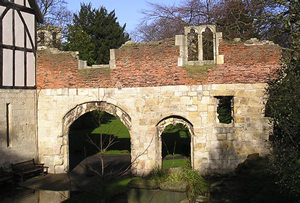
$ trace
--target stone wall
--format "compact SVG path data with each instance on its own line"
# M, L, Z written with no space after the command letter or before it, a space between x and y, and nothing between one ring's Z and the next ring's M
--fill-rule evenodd
M37 113L36 100L36 90L20 90L4 89L0 89L0 151L1 157L0 162L0 166L9 167L11 162L13 163L35 158L36 160L38 156L37 151L37 122L36 117L37 119L36 111ZM8 147L7 135L9 133L9 145Z
M72 115L76 118L86 112L97 109L104 110L119 117L128 128L131 138L131 152L133 164L133 172L139 175L148 174L153 168L161 166L161 149L160 136L161 128L169 123L184 123L192 133L191 144L191 154L193 167L204 173L219 172L223 173L232 170L250 154L257 152L264 156L269 153L268 139L270 127L268 120L264 115L265 89L266 83L258 83L256 84L219 84L184 86L141 87L133 88L80 88L46 89L40 90L38 94L39 146L39 157L49 168L50 173L62 173L68 171L68 129ZM233 122L229 124L220 124L217 118L217 96L233 96L234 103L233 112Z

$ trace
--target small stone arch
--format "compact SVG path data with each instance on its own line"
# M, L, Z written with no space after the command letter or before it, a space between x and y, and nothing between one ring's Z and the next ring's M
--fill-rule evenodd
M62 131L64 135L68 134L69 128L71 124L81 116L86 113L89 112L96 110L100 111L104 111L114 116L120 118L121 122L128 128L129 132L131 128L131 119L129 115L123 110L117 106L116 105L101 101L102 102L96 101L94 102L88 102L80 104L76 106L68 112L67 112L63 118L63 131Z
M69 169L69 129L72 123L76 120L81 116L86 113L96 110L100 111L104 111L116 117L120 118L121 122L126 126L130 134L131 126L131 118L124 110L117 106L113 104L102 101L91 101L93 102L88 102L76 105L76 106L66 113L64 117L63 116L62 136L64 141L63 145L61 149L60 156L64 157L64 170L66 173Z
M203 60L214 60L214 34L211 28L207 27L206 28L202 30L201 34L202 42L202 52Z
M190 145L191 151L191 164L193 168L194 166L194 150L193 146L194 134L193 124L189 121L183 117L176 115L172 115L167 117L166 117L159 121L156 126L158 142L157 149L158 152L157 157L159 167L163 166L162 165L162 146L161 135L166 127L169 125L183 124L189 131L191 136L191 147Z

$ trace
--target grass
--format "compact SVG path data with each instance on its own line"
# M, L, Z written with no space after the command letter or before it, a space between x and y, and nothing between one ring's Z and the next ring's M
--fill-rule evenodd
M164 157L166 158L173 158L183 156L180 154L169 154Z
M187 159L175 159L163 160L162 166L163 164L163 169L167 169L177 167L182 167L188 164L189 163L189 159L185 158Z
M83 69L79 70L79 71L78 75L83 78L90 79L100 75L105 77L109 77L110 75L110 68L98 68L94 69Z
M108 151L107 151L103 154L112 155L130 155L130 152L127 150L110 150Z
M151 172L149 176L145 177L146 179L151 180L155 180L159 182L179 182L183 181L188 183L189 187L188 191L190 198L194 199L196 197L200 194L203 195L207 194L209 190L209 185L207 181L200 175L199 171L192 169L190 165L190 162L188 162L184 165L185 166L180 168L180 170L172 171L164 169L157 169Z
M208 64L210 65L196 66L186 66L184 67L187 71L189 77L196 79L205 79L203 78L207 77L209 69L210 69L216 66L215 64Z
M103 124L99 127L94 129L92 132L92 134L108 134L116 136L118 138L130 138L130 135L126 126L121 122L119 118L112 118L111 121L105 124Z

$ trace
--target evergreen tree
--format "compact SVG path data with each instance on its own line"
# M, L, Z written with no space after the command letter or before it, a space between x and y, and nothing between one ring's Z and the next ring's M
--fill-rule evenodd
M276 0L282 7L282 12L277 16L277 20L282 22L284 25L284 32L289 36L288 44L288 48L284 49L283 68L278 72L279 76L278 78L270 82L268 90L269 97L267 105L267 113L272 117L274 125L274 130L272 138L274 153L274 168L273 172L277 175L279 181L277 181L285 192L289 193L293 196L300 198L300 115L300 51L300 19L299 15L300 9L300 3L296 0Z
M129 35L125 32L125 28L126 24L122 26L117 22L117 18L115 15L115 11L108 13L104 6L99 9L93 9L90 4L81 4L81 8L78 14L74 14L73 24L68 26L69 27L69 31L67 35L67 41L64 45L65 50L79 51L79 59L87 61L88 65L97 64L107 64L109 61L110 49L118 48L127 41L129 40Z

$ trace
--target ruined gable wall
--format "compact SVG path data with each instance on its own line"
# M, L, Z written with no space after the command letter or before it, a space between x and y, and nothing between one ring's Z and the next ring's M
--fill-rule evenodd
M247 46L242 43L234 43L221 41L220 46L220 54L225 54L224 64L210 68L204 77L196 77L184 67L177 67L179 52L179 48L175 46L173 38L168 40L143 44L132 44L126 45L115 51L116 69L103 68L78 70L78 61L68 53L53 53L48 50L38 51L37 86L39 89L72 88L92 88L101 87L105 88L118 87L149 87L158 86L181 85L218 84L223 84L246 83L250 84L257 83L264 83L273 77L275 69L279 67L281 54L279 46L273 45L259 45Z

